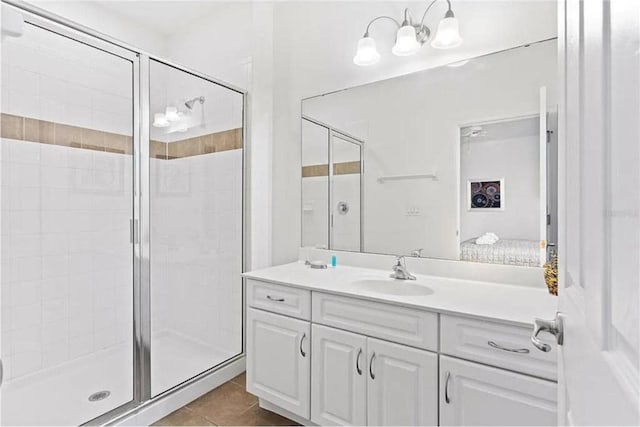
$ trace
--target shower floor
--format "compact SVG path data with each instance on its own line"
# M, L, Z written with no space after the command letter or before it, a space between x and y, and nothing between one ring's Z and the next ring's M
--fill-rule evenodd
M133 364L131 347L124 345L102 351L57 367L3 383L1 395L1 425L79 425L132 400L133 394ZM232 357L234 354L220 351L184 336L168 331L153 337L152 378L152 393L157 394L195 375ZM93 402L88 400L91 394L105 390L111 392L107 398ZM153 369L154 364L158 370Z

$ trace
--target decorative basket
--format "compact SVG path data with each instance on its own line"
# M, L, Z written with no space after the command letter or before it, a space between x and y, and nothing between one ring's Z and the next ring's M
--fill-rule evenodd
M553 295L558 295L558 257L555 251L551 255L551 259L546 263L544 265L544 273L545 281L549 291Z

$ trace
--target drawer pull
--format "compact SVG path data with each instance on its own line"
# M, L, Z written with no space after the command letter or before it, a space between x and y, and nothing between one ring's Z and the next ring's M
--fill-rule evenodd
M286 300L283 298L273 297L270 295L265 296L270 300L276 302L283 302Z
M369 373L372 380L375 380L375 375L373 371L373 365L375 358L376 357L375 352L373 352L370 359L369 366Z
M306 337L306 333L303 333L303 335L300 341L300 345L299 346L300 352L303 357L306 357L306 353L303 349L303 343Z
M362 348L360 348L357 354L356 359L356 368L357 374L361 376L362 375L362 371L360 367L360 359L363 351Z
M525 348L516 349L512 349L504 347L501 346L492 341L488 341L487 343L490 347L504 351L522 354L527 354L531 351L530 350Z
M449 404L450 402L449 392L448 391L450 379L450 372L448 371L447 370L446 375L445 383L444 398L446 403Z

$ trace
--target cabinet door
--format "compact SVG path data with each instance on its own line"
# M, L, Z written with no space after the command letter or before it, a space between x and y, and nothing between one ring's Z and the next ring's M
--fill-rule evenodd
M312 350L313 356L312 363L311 420L320 425L366 425L366 391L367 373L366 364L367 360L366 337L356 334L314 324L312 328Z
M295 414L308 419L310 414L310 323L308 322L249 308L247 312L247 390L251 393Z
M505 426L521 426L525 425L556 426L556 383L516 373L440 355L440 424L454 426L478 425Z
M367 391L368 396L367 405L368 425L436 425L438 420L437 413L438 381L438 369L437 354L375 339L367 338L367 346L369 355L367 369L368 378Z

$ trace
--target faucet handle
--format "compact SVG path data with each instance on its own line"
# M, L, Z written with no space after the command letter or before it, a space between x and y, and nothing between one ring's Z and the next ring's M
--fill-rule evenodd
M422 255L423 248L420 248L416 249L411 252L411 256L416 257L421 257Z

